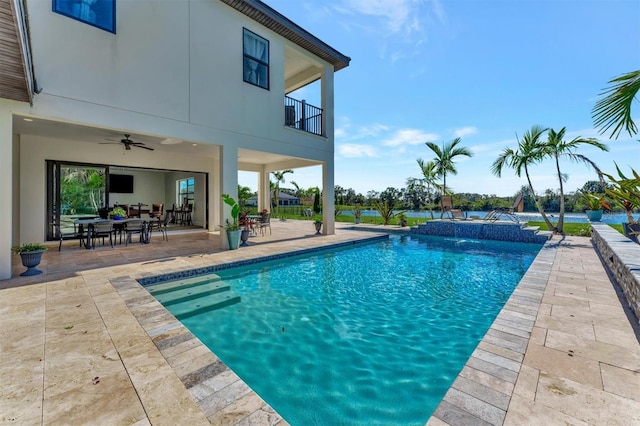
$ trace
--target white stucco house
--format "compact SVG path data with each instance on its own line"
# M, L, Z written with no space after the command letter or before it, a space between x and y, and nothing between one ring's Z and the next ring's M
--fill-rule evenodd
M168 207L187 198L180 188L189 186L188 195L194 206L193 222L213 232L230 212L221 201L221 193L237 194L238 171L258 172L258 207L269 205L269 174L273 171L320 165L322 169L324 233L334 233L334 72L349 66L350 58L328 45L259 0L175 0L171 1L107 0L0 0L0 201L4 207L0 212L0 280L11 277L11 247L26 242L42 242L52 238L51 225L68 206L61 206L60 171L66 167L88 167L108 175L124 175L124 189L114 192L105 187L103 205L163 202ZM319 92L320 105L312 105L286 95L310 84Z

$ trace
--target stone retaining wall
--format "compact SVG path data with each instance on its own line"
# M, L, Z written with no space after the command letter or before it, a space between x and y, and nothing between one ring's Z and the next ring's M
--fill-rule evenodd
M606 266L613 275L621 287L629 304L630 309L634 312L636 319L640 318L640 244L637 244L606 224L602 223L592 223L592 239Z

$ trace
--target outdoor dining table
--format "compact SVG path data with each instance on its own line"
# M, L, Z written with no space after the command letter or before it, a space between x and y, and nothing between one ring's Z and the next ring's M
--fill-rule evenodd
M262 215L249 215L245 216L250 220L250 231L255 235L257 235L255 228L256 221L259 221L262 217Z
M80 234L82 238L86 238L85 243L85 249L92 249L91 236L95 223L111 223L115 225L120 224L125 224L132 221L137 221L141 220L138 218L118 219L120 220L110 219L94 218L92 219L78 219L74 220L74 223L80 226ZM143 240L149 241L149 226L148 221L144 220L143 223ZM86 237L84 237L82 230L86 224L87 228Z

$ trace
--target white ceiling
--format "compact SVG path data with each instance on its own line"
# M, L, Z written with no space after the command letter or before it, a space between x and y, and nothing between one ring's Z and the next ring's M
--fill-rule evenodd
M124 134L130 134L129 139L135 142L142 142L146 146L163 153L184 153L217 158L219 150L217 145L200 143L196 144L192 141L144 134L133 133L124 129L108 129L36 118L32 118L33 121L25 121L23 116L13 115L13 132L17 134L25 134L95 144L114 143L114 149L124 149L124 146L115 146L120 145L119 141L124 138ZM291 157L263 152L239 149L239 161L243 163L260 165L285 162L292 159ZM140 149L135 147L131 149Z

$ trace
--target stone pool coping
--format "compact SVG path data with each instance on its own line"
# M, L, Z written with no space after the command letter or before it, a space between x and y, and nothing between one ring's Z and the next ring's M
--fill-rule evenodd
M428 424L436 424L440 421L450 424L488 424L499 425L503 424L533 329L558 247L557 243L550 240L545 243L501 310L487 332L434 412Z

